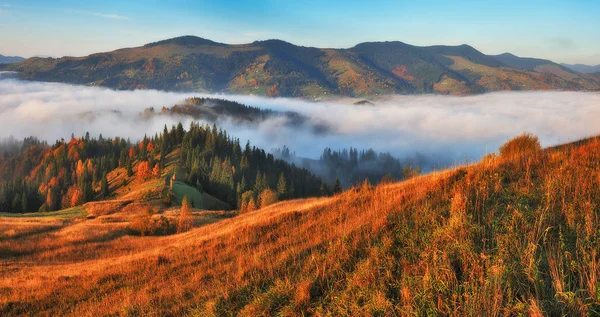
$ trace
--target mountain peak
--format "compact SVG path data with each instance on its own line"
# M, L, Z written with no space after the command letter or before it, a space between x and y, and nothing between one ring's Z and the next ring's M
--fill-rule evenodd
M199 37L190 35L185 35L187 36L182 36L155 42L144 45L146 48L163 45L174 44L172 45L189 46L209 45L218 46L223 46L227 44L215 42L214 41Z

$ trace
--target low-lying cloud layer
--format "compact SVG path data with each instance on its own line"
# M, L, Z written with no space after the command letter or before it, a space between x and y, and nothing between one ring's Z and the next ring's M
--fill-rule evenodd
M273 99L248 96L215 96L237 101L252 106L277 110L291 110L306 115L313 124L326 124L330 130L324 134L316 134L309 126L296 128L286 125L283 118L267 120L257 126L236 124L227 119L218 123L232 135L268 150L286 145L300 156L317 158L327 146L335 149L351 147L372 148L377 151L388 151L400 158L414 157L417 153L432 166L441 166L478 159L487 152L493 152L508 139L525 131L538 135L545 146L566 142L600 133L600 93L582 92L503 92L467 97L433 96L398 96L375 102L376 106L355 106L349 101L310 102L285 98ZM162 130L164 124L171 125L177 122L176 118L163 116L142 120L138 114L148 107L170 106L192 96L211 97L207 95L161 92L157 91L115 91L103 88L75 86L55 83L25 82L14 79L2 79L0 83L0 138L11 135L21 138L32 135L49 141L89 132L93 135L128 137L135 140ZM186 118L183 123L186 127L192 119Z

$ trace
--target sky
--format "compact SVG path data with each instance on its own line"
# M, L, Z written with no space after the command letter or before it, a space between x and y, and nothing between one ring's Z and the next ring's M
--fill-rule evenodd
M487 54L510 52L518 56L544 58L566 63L600 64L600 0L556 0L451 1L437 0L422 1L402 0L369 1L359 0L265 0L243 1L161 0L105 1L45 0L0 0L0 54L24 56L84 56L92 53L142 45L151 42L183 35L194 35L225 43L234 44L277 38L299 45L334 48L348 48L361 42L394 40L416 45L451 45L468 44Z

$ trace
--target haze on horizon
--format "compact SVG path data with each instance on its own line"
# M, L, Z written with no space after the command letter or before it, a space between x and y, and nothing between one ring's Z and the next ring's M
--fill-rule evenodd
M273 0L257 2L245 1L128 1L81 1L68 0L51 2L36 0L0 0L0 54L24 56L81 56L126 47L139 46L150 42L183 35L194 35L225 43L235 44L275 38L306 46L342 48L351 47L361 42L394 40L421 46L442 44L449 45L468 44L487 54L511 53L523 57L543 58L566 63L600 64L600 21L597 17L600 7L598 1L584 0L575 2L562 0L548 1L518 1L514 0L487 2L469 0L449 2L437 0L425 4L402 1L336 1L325 3L319 1Z

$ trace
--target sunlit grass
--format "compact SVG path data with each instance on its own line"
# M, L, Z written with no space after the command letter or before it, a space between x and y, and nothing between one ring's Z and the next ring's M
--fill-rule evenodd
M195 227L185 233L156 237L138 237L127 234L127 226L144 206L137 204L126 205L121 212L90 219L59 220L50 218L0 218L1 228L15 227L17 219L24 229L0 240L0 315L186 315L209 316L351 316L452 315L456 316L543 315L597 315L600 311L600 255L598 251L600 204L600 140L589 139L579 143L540 151L512 149L510 157L490 156L480 163L412 178L403 182L374 186L364 184L330 198L284 201L230 218L220 211L208 215L195 210ZM179 209L173 208L161 213L168 218L177 217Z

